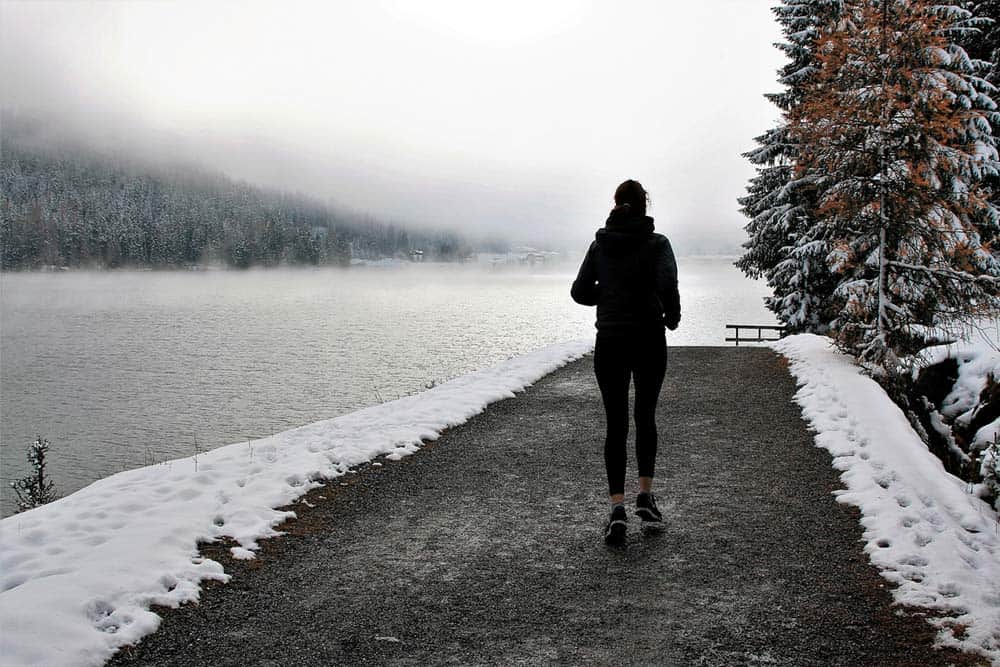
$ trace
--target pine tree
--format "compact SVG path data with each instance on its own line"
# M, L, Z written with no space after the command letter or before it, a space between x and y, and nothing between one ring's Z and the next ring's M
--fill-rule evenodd
M1000 0L966 0L961 6L970 12L972 17L965 21L965 25L955 39L964 48L980 70L983 78L995 87L1000 87ZM1000 178L987 177L987 183L992 191L991 200L995 206L1000 206ZM991 120L993 137L1000 137L1000 116L994 116ZM1000 239L995 239L994 252L1000 252ZM998 99L997 91L993 91L994 101Z
M828 320L824 312L833 285L820 248L813 246L811 252L800 249L793 253L794 240L812 225L815 215L815 193L808 178L796 178L792 167L798 155L797 141L790 135L786 118L775 128L756 138L759 147L744 156L757 166L757 174L749 183L746 196L740 198L741 210L750 220L745 229L750 239L743 245L747 252L735 264L751 278L766 278L774 293L765 303L791 331L825 332ZM837 19L843 10L843 0L785 0L774 12L787 40L776 45L791 59L779 72L779 82L786 86L784 91L766 96L787 115L803 101L806 84L816 68L814 43L821 29Z
M972 59L980 61L983 70L982 74L985 79L995 86L1000 85L1000 17L1000 0L965 0L960 6L971 14L964 22L956 36L956 41L963 47Z
M988 244L997 237L1000 215L983 181L1000 173L990 120L996 120L996 105L988 94L993 88L977 74L976 65L953 39L964 30L971 13L956 6L935 5L925 0L847 0L841 20L821 32L815 43L817 67L806 84L803 101L789 113L789 132L799 146L794 178L811 184L817 195L816 219L795 241L791 255L823 252L837 282L831 300L837 312L830 326L838 342L877 374L895 371L899 358L934 342L944 326L996 315L1000 310L1000 263Z
M54 484L46 472L46 458L49 447L49 441L38 436L29 448L27 458L33 473L10 483L17 497L17 504L19 512L34 508L57 499Z

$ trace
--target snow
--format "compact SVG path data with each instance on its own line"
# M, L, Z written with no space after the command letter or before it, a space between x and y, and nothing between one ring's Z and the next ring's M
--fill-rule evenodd
M940 363L951 357L958 363L958 378L953 388L945 398L940 412L957 423L967 425L972 419L981 394L986 387L989 376L1000 380L1000 354L986 343L972 342L962 342L931 347L921 353L922 360L929 365ZM969 448L973 451L983 450L1000 428L1000 418L980 428Z
M280 534L273 528L295 513L280 510L325 481L349 473L352 467L380 456L393 461L418 451L423 441L435 440L445 428L461 424L495 401L508 398L550 372L590 351L594 343L581 341L551 346L448 381L427 391L254 441L233 444L193 456L116 474L57 501L0 521L0 648L3 665L101 665L120 647L133 643L157 628L160 618L148 609L153 604L173 607L197 599L203 579L228 580L221 564L198 556L198 542L229 538L240 544L230 550L235 558L253 558L260 539Z
M938 628L938 644L981 653L1000 666L1000 542L997 513L982 500L968 492L967 484L946 472L941 462L929 452L902 412L875 381L864 375L850 358L836 351L826 338L807 334L785 338L771 346L789 359L791 371L800 386L795 397L811 427L816 431L816 444L829 451L847 489L836 491L838 501L859 507L866 553L885 579L894 584L893 595L897 604L918 606L931 610L927 619Z
M954 359L958 368L958 376L951 390L942 402L941 414L955 424L968 427L981 407L980 398L989 381L1000 379L1000 354L995 343L983 335L984 341L964 340L960 342L929 348L921 353L921 361L927 365L940 363L947 359ZM935 426L946 438L951 448L967 460L980 457L980 473L985 481L974 486L973 493L986 496L992 488L995 495L999 483L992 447L995 451L995 442L1000 436L1000 417L979 427L963 452L951 434L951 429L933 412L931 416ZM994 503L995 509L1000 509L1000 497Z

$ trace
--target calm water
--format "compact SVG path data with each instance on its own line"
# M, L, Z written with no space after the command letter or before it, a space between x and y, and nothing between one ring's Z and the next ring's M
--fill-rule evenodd
M491 271L477 267L410 266L399 268L308 269L237 272L144 272L5 274L0 278L0 462L3 480L2 511L8 515L13 507L7 482L26 473L24 450L38 432L52 443L52 471L59 491L66 494L113 472L295 427L421 390L427 382L445 380L548 344L593 336L593 310L573 304L567 294L576 266L566 266L564 272ZM725 260L692 259L681 261L682 327L668 336L669 344L722 345L726 322L773 323L760 301L767 288L747 280Z

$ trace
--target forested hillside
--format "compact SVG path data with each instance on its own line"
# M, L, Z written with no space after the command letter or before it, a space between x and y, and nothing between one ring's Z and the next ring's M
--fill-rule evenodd
M240 267L292 264L347 264L353 258L374 259L408 254L419 249L428 260L457 261L473 251L457 233L407 229L338 210L305 197L266 190L190 167L153 167L76 148L41 148L24 129L4 118L0 166L0 267L6 270L51 266L138 267L187 267L210 264Z

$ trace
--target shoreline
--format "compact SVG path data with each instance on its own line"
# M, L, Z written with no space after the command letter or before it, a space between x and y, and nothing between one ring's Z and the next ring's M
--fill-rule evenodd
M381 466L376 457L398 460L417 451L424 442L435 440L444 429L463 423L493 402L507 398L592 349L590 341L555 345L459 377L420 393L290 430L250 443L234 443L191 456L114 474L44 506L0 520L0 561L6 563L0 603L0 622L6 630L0 638L0 655L31 655L40 648L29 643L41 626L62 639L62 650L88 655L93 665L105 661L116 649L136 641L158 627L158 617L148 610L151 605L174 606L198 599L202 580L229 580L219 563L197 556L199 543L231 537L238 545L229 548L233 558L252 559L261 539L277 536L276 527L293 515L284 508L309 491L342 476L363 462ZM79 609L109 609L93 619ZM110 572L106 563L117 562L121 566Z
M585 363L559 375L559 370L590 353L591 343L583 341L514 358L496 367L471 373L415 395L277 434L256 443L236 443L189 457L113 475L55 503L0 521L0 559L15 566L6 575L0 599L0 619L12 629L37 625L34 615L43 614L59 634L87 641L78 649L93 658L64 664L102 664L116 649L131 645L161 626L157 610L182 606L181 617L192 613L186 603L228 592L217 584L248 575L286 551L297 540L324 536L325 514L332 507L370 498L369 485L399 474L389 462L409 461L418 450L433 458L439 439L491 439L504 428L540 428L545 420L496 422L497 416L535 407L533 401L503 401L537 385L559 393L545 405L561 410L581 400L600 406L591 372ZM784 442L756 432L773 419L743 413L751 407L757 412L799 415L799 408L754 401L741 408L712 413L711 423L724 418L742 430L739 446L755 460L758 448L779 445L779 455L793 455ZM703 358L716 364L759 363L774 353L757 348L675 347L668 374L704 372L693 360ZM691 508L703 505L706 481L670 483L672 472L699 465L701 450L691 444L665 461L668 489L693 494ZM667 409L660 421L680 430L663 441L699 442L699 438L722 436L704 419L686 418ZM572 441L598 438L599 417L575 414L549 420ZM381 444L356 438L354 447L340 448L338 457L325 456L331 445L371 428L387 411L404 413L381 431ZM872 543L884 539L868 518L863 538L870 546L858 554L866 567L879 564L881 576L896 584L897 565L875 559ZM771 472L796 491L833 500L855 502L849 494L820 486L802 486L778 467ZM667 403L688 402L687 410L715 407L714 399L680 393L675 376L664 390ZM82 593L68 610L46 603L46 592L59 591L58 599L66 599L66 589ZM813 414L816 442L805 427L797 437L813 451L826 431ZM822 464L826 473L838 478L843 454L832 449L833 461ZM44 553L60 563L23 565L23 555ZM760 499L758 478L734 498ZM434 406L454 408L453 418L434 417ZM22 618L25 605L16 601L28 594L36 611ZM4 655L22 655L32 647L6 645ZM513 441L530 453L546 441ZM105 563L126 561L123 571L107 573ZM774 368L787 376L778 385L794 385L781 363ZM860 515L852 513L850 524L861 535ZM576 517L577 524L601 515L592 511ZM880 527L894 523L892 515L879 514ZM597 526L576 536L597 539ZM479 387L495 400L472 397ZM671 460L678 454L691 458L686 465ZM426 401L434 392L448 394L439 401ZM712 476L732 474L733 470L713 469ZM80 609L99 611L81 617L73 614ZM69 526L83 527L84 535L71 533ZM12 541L22 542L24 550L11 550ZM115 589L126 592L124 597L107 594ZM239 476L225 472L238 465ZM703 388L719 386L718 377ZM914 599L909 595L903 602L910 608ZM12 630L1 642L21 633ZM541 470L552 471L544 458ZM488 495L499 489L479 488ZM951 642L957 648L968 648L959 641ZM268 539L287 534L287 540ZM134 655L131 648L120 659ZM464 428L470 420L479 426Z
M113 267L91 266L47 266L28 268L0 269L0 275L83 273L99 273L103 274L118 273L206 273L225 272L242 273L260 271L303 270L319 270L380 269L418 267L438 268L463 267L476 267L505 270L522 268L541 272L554 269L567 269L575 275L579 258L573 257L551 263L540 262L535 264L508 262L495 265L479 260L423 261L413 261L397 258L389 258L352 260L350 264L331 264L285 263L267 265L263 264L239 267L214 264L183 266L123 266ZM734 261L740 258L740 254L707 254L703 255L677 255L677 261Z

